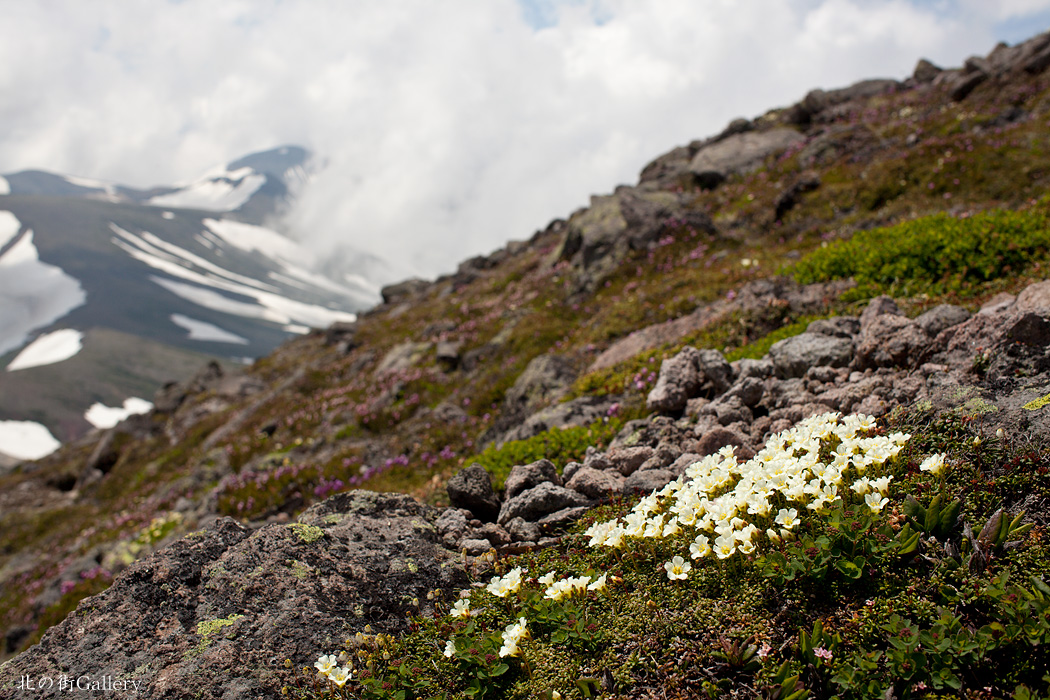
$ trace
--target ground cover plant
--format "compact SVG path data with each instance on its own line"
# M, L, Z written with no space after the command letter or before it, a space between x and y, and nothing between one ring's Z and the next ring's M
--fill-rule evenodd
M680 479L643 498L602 507L558 546L496 562L493 571L476 571L476 586L441 604L432 618L415 618L412 633L403 638L359 635L340 649L320 650L316 666L288 673L288 693L302 697L691 697L840 698L1041 697L1050 692L1050 591L1044 530L1029 525L1014 506L1035 490L1042 494L1050 456L1015 445L1008 434L984 435L977 421L905 410L881 425L868 416L817 415L772 438L752 460L738 460L730 447L691 466ZM974 499L976 468L994 488L995 499Z

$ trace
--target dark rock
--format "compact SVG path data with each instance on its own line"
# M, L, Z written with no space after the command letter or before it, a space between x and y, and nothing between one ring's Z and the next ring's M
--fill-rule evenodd
M463 344L459 341L439 341L436 347L436 360L448 369L454 369L459 366L461 358L460 353Z
M523 518L517 517L506 523L504 527L511 537L514 542L538 542L541 536L541 531L538 525L527 521Z
M760 402L764 394L764 385L761 379L753 376L744 376L722 396L723 400L730 397L738 397L745 407L753 408Z
M860 319L860 326L862 331L879 316L888 314L899 316L903 315L896 303L890 296L882 295L871 300L862 313Z
M606 458L612 468L621 474L627 476L639 469L641 465L654 455L655 451L652 447L644 445L636 445L638 446L618 447L611 448L606 454Z
M515 518L520 517L528 521L537 521L545 516L565 508L587 506L591 502L584 496L576 492L549 482L545 482L518 495L514 498L505 501L499 514L498 522L504 525Z
M831 318L814 320L807 327L806 332L813 333L835 337L847 338L851 338L857 335L860 330L860 321L858 317L848 316L837 316Z
M565 486L593 500L604 500L622 493L624 488L624 477L615 470L599 470L588 467L580 467Z
M291 659L294 667L310 666L319 655L337 650L341 641L370 625L374 631L397 636L408 632L407 612L433 614L426 593L436 589L450 594L470 583L454 554L441 547L433 523L437 512L406 496L358 491L337 495L305 511L294 525L267 525L253 533L227 517L136 563L116 577L110 589L83 602L77 612L49 630L42 641L0 668L0 686L11 688L22 675L54 677L65 670L139 681L139 696L159 699L195 697L281 697L281 690L296 672L283 670L283 659ZM63 697L56 680L53 693L41 697ZM417 597L423 609L408 604Z
M542 531L560 530L575 522L585 515L589 508L584 506L577 506L575 507L567 507L545 516L536 523Z
M917 317L915 321L931 338L937 336L942 330L959 324L967 320L972 314L963 307L947 304L943 304L935 307Z
M774 218L779 221L784 215L798 204L804 194L816 190L821 184L818 176L813 173L807 173L802 175L786 190L777 197L774 204Z
M338 321L331 324L324 332L324 344L328 346L338 346L342 354L346 354L361 345L357 338L357 322L350 322Z
M943 70L926 59L920 59L917 64L913 72L912 76L915 81L923 84L932 82Z
M761 380L773 376L775 371L775 367L771 360L767 358L757 359L744 358L733 363L737 375L739 379L753 377Z
M557 472L555 465L547 459L541 459L527 465L517 465L512 468L505 482L505 498L510 500L522 492L545 482L550 482L559 486L563 485L562 478Z
M700 389L714 395L722 394L731 386L733 379L733 371L731 366L725 359L721 352L713 349L705 348L699 350L696 360L697 367L703 378L703 384Z
M924 353L931 344L932 340L916 322L905 317L887 314L876 317L864 327L858 339L856 357L858 367L911 367L919 365Z
M1033 312L1027 312L1018 314L1004 323L1001 329L1001 336L1006 342L1019 343L1042 348L1050 345L1050 320L1044 316Z
M473 556L478 556L485 553L494 548L492 543L488 540L480 537L469 537L459 541L459 549L468 555Z
M753 419L753 415L750 409L744 404L739 396L734 395L721 397L710 405L707 410L713 411L719 423L724 426L742 422L749 424Z
M805 137L793 129L787 128L777 128L767 131L751 131L736 133L722 140L710 144L701 149L693 158L689 166L690 171L700 180L719 180L734 174L740 174L749 172L760 167L768 156L784 151L791 146L803 142Z
M463 538L469 528L469 520L472 515L468 510L456 508L449 508L444 510L435 523L436 530L446 544L451 547L456 547L458 542Z
M523 416L533 412L541 406L549 403L565 392L576 378L576 372L571 362L560 356L550 354L539 356L531 360L514 384L506 393L505 404L509 411L521 410Z
M737 431L726 428L716 428L716 429L704 432L694 446L695 452L702 457L716 452L724 446L731 445L736 449L736 454L742 458L749 459L754 456L754 452L745 436ZM742 455L750 453L746 458Z
M500 503L493 489L490 474L477 463L460 471L449 480L447 487L450 502L454 507L467 509L477 518L484 521L494 521L500 512Z
M715 141L721 141L731 136L754 130L754 123L745 118L736 118L731 121L719 135L715 137Z
M581 463L573 461L568 463L563 467L562 474L563 480L568 480L572 478L579 469L583 466Z
M679 353L663 362L655 385L647 397L647 407L650 411L675 412L682 410L690 398L698 394L702 385L702 379L697 363L701 352L692 346L686 346Z
M948 89L950 98L956 102L964 100L979 85L989 78L988 74L980 71L976 71L968 74L964 73L958 75L948 83Z
M773 363L778 377L785 378L803 377L810 367L819 366L841 367L848 365L853 355L853 344L849 339L807 332L778 341L770 348L769 357Z
M480 538L486 539L492 546L497 547L508 545L513 540L508 531L499 525L490 522L484 524L474 532Z
M626 478L623 488L625 492L630 493L637 492L648 493L658 489L662 489L668 483L678 477L671 470L665 469L652 469L654 470L638 471Z
M417 278L412 278L399 283L394 284L383 287L380 291L384 304L395 304L409 299L418 295L429 288L431 283L425 280Z

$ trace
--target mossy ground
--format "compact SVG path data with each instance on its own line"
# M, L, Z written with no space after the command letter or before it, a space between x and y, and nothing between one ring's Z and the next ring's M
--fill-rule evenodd
M637 539L621 549L590 548L581 532L591 524L626 514L635 501L615 503L595 510L556 546L497 562L494 570L477 570L479 584L519 566L533 577L552 570L562 575L608 574L608 589L545 608L524 592L501 599L476 588L471 595L472 619L448 616L452 601L445 601L432 618L415 619L414 632L403 638L354 639L344 650L355 667L354 679L341 691L319 679L313 668L288 674L287 683L292 695L379 698L406 697L597 697L788 697L786 687L797 697L880 698L890 687L899 698L972 697L1043 697L1050 689L1050 587L1050 551L1043 526L1027 531L1011 549L997 549L986 565L976 566L961 553L946 554L937 541L925 539L921 550L879 549L880 531L903 539L906 495L928 505L935 494L946 503L959 499L964 503L949 542L961 537L964 523L978 532L1000 507L1016 516L1018 503L1049 494L1045 476L1050 463L1050 452L1022 446L1010 436L984 435L979 421L921 411L901 411L877 432L908 431L912 437L892 464L890 503L862 535L873 548L861 575L854 578L831 548L830 564L783 581L769 563L777 548L767 544L751 556L695 562L687 580L669 580L663 565L691 539ZM516 657L485 656L485 630L497 633L523 614L529 617L531 637ZM806 516L798 540L834 539L849 523L818 515ZM950 467L942 478L920 470L920 461L934 450L945 453ZM476 638L477 654L442 655L448 638ZM786 546L787 557L817 557ZM1027 514L1044 523L1050 512Z

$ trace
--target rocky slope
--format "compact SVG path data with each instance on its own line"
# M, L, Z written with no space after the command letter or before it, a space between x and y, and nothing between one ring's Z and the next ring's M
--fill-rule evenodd
M154 411L0 477L0 610L8 653L19 651L74 608L41 642L0 668L6 686L27 674L88 673L142 681L148 697L276 695L285 679L273 664L306 664L364 626L399 634L406 610L427 609L427 592L453 592L485 563L485 551L555 547L564 528L608 496L661 487L697 458L731 444L743 455L802 418L829 410L887 415L896 405L926 402L927 409L979 416L987 431L1002 426L1042 450L1047 420L1037 401L1050 391L1050 296L1045 281L1045 248L1034 243L1016 263L1005 246L986 275L975 261L922 281L914 271L898 271L884 282L827 278L807 284L774 273L785 263L810 260L822 244L913 219L938 231L949 225L929 215L948 210L956 221L982 222L982 210L1017 209L1025 222L1040 220L1050 163L1045 124L1050 107L1050 34L944 71L922 61L908 81L869 81L840 90L812 92L796 105L730 124L721 135L674 149L644 168L640 179L523 241L462 264L456 272L432 283L414 280L383 289L384 304L357 319L295 340L236 376L217 366L158 394ZM442 511L403 497L336 493L353 487L408 492ZM1048 504L1034 493L1028 517L1045 525ZM196 533L154 554L149 553L188 532ZM894 228L886 241L903 239L908 229ZM102 632L121 620L120 633Z

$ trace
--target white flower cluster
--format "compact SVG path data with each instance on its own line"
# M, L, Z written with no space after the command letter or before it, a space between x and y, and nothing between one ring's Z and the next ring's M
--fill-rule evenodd
M338 667L339 659L334 655L322 655L314 665L318 670L320 674L341 688L351 678L351 670L348 666Z
M740 463L731 445L687 468L683 476L642 499L624 518L592 525L586 532L592 546L622 547L629 538L667 538L685 531L686 527L697 533L689 549L692 559L714 556L724 560L737 552L750 555L762 530L755 521L772 525L763 532L773 542L791 538L799 523L799 508L821 513L853 491L877 514L888 502L884 495L893 476L864 477L869 468L882 466L900 451L911 435L899 433L887 436L864 437L876 425L872 416L831 413L806 419L785 432L774 435L754 458ZM671 580L686 578L691 567L677 558L665 566ZM820 454L823 447L830 448L830 457L822 461Z
M502 634L503 644L499 652L499 657L516 656L520 654L519 643L524 637L528 636L527 621L525 617L519 617L518 621L507 626Z

